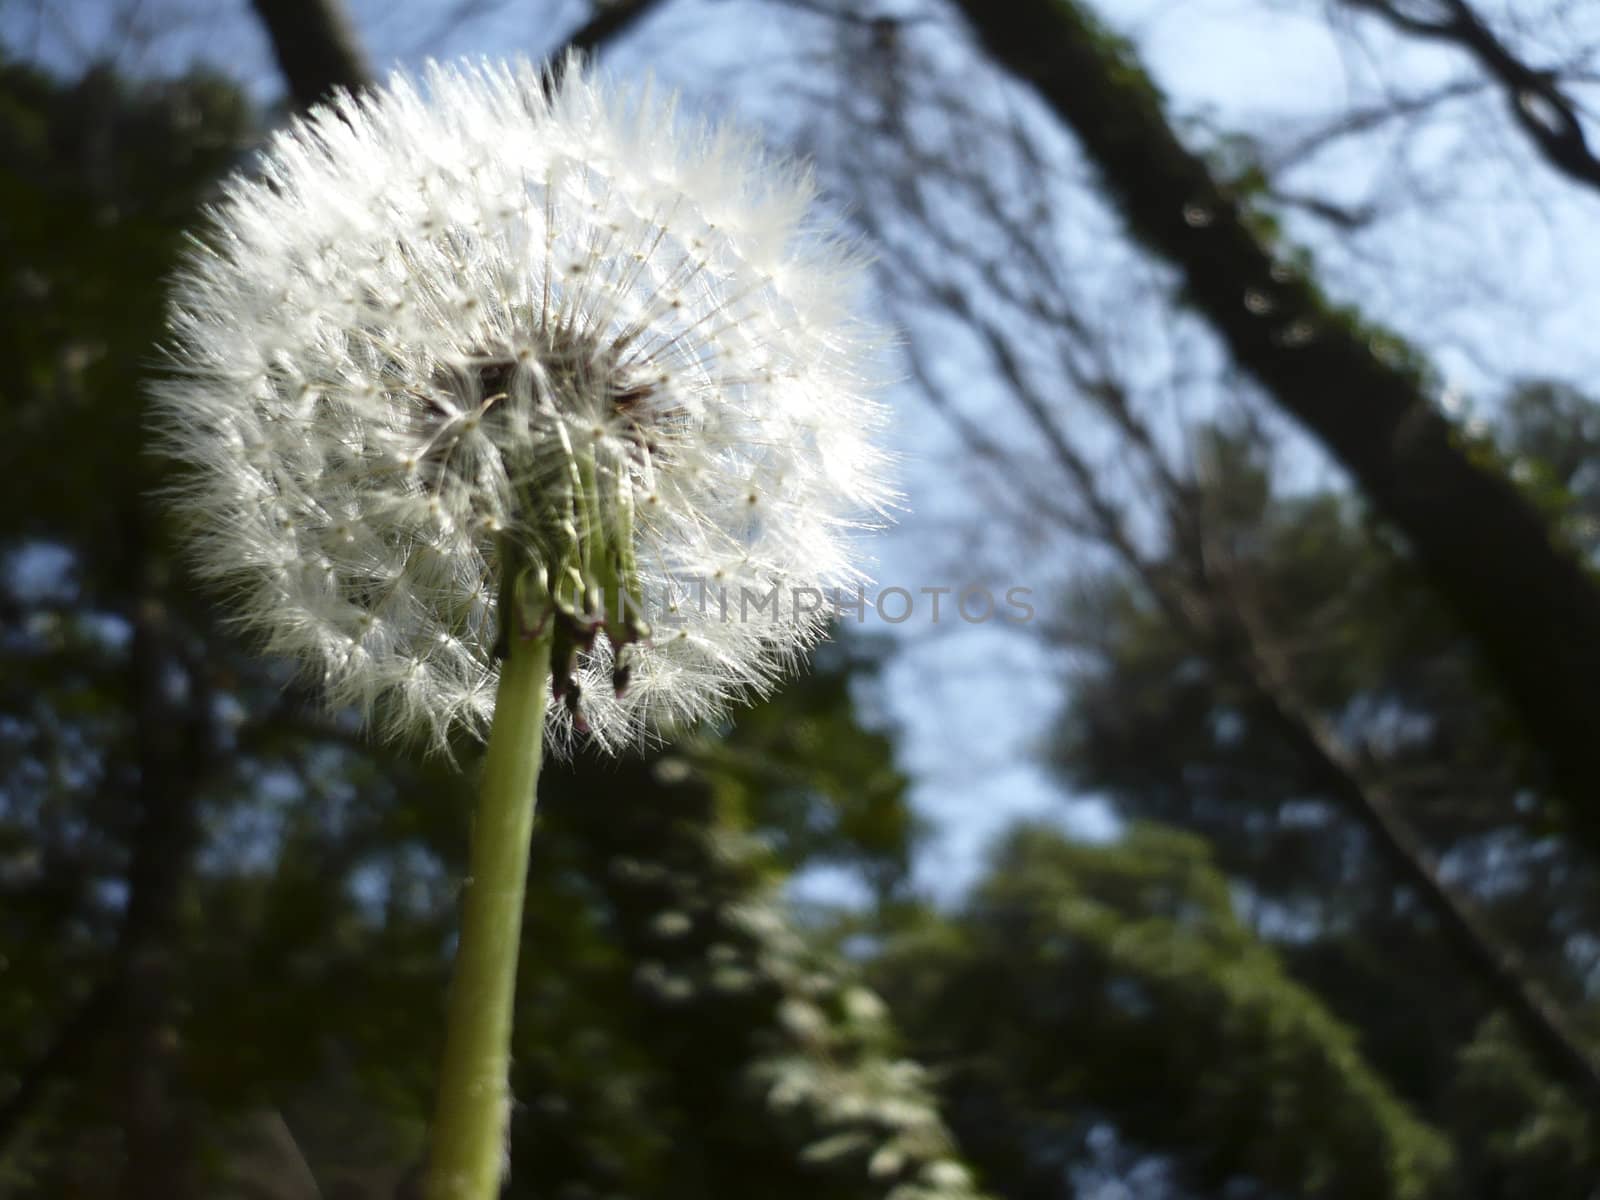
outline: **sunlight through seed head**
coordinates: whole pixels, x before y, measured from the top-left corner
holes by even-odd
[[[556,626],[556,693],[546,732],[559,749],[582,734],[608,750],[666,734],[773,684],[824,631],[824,609],[787,603],[744,620],[714,597],[856,586],[862,578],[856,532],[879,524],[893,496],[878,443],[886,413],[876,397],[882,331],[862,318],[863,258],[814,218],[810,176],[727,129],[681,120],[670,97],[615,88],[572,60],[554,85],[526,63],[430,68],[419,83],[399,74],[381,91],[321,109],[273,139],[257,172],[232,179],[176,278],[168,347],[174,367],[158,387],[158,437],[189,468],[174,494],[199,574],[223,587],[268,649],[308,664],[334,704],[353,704],[394,735],[485,728],[493,706],[498,640]]]

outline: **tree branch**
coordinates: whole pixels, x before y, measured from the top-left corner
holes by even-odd
[[[1252,600],[1238,585],[1235,573],[1212,553],[1206,555],[1205,576],[1221,588],[1224,604],[1211,606],[1212,613],[1226,612],[1236,652],[1218,660],[1254,697],[1257,709],[1322,787],[1360,820],[1399,877],[1414,887],[1461,957],[1511,1019],[1551,1075],[1574,1089],[1592,1109],[1600,1110],[1600,1065],[1563,1011],[1541,988],[1522,957],[1500,939],[1472,904],[1440,880],[1436,862],[1400,814],[1398,801],[1380,781],[1371,778],[1345,746],[1330,722],[1302,697],[1285,656]]]
[[[1600,850],[1600,660],[1600,588],[1505,476],[1461,444],[1460,436],[1429,400],[1421,366],[1374,353],[1372,333],[1333,308],[1310,279],[1273,254],[1200,158],[1182,145],[1164,113],[1159,94],[1127,50],[1070,0],[1020,0],[1006,5],[960,0],[961,7],[986,50],[1074,130],[1136,236],[1181,271],[1187,298],[1224,340],[1238,362],[1349,469],[1376,510],[1396,526],[1488,665],[1530,742],[1542,749],[1556,791],[1567,801],[1574,833]]]
[[[304,109],[327,100],[340,91],[357,92],[373,85],[374,77],[342,0],[251,0],[273,46],[275,56],[297,106]],[[569,52],[591,53],[628,31],[652,10],[660,6],[661,0],[617,0],[611,3],[596,3],[594,13],[549,59],[554,70],[559,71]]]
[[[1439,0],[1450,16],[1438,22],[1422,22],[1403,13],[1387,0],[1343,0],[1347,6],[1372,13],[1413,36],[1446,42],[1468,52],[1500,87],[1514,119],[1548,163],[1570,179],[1600,191],[1600,160],[1590,148],[1574,103],[1561,91],[1555,72],[1533,68],[1514,55],[1464,0]]]
[[[128,904],[119,940],[115,992],[122,1006],[126,1157],[119,1194],[125,1200],[173,1200],[186,1194],[182,1122],[170,1095],[181,987],[175,951],[184,889],[193,855],[201,839],[198,791],[216,753],[213,695],[205,665],[185,653],[153,582],[136,602],[130,660],[136,745],[138,749],[137,820],[127,878]],[[174,687],[174,672],[181,672],[182,687]]]
[[[327,100],[340,91],[356,93],[372,85],[373,75],[341,0],[251,0],[254,8],[268,35],[278,63],[296,105],[304,110]]]
[[[570,50],[589,55],[626,33],[651,11],[661,5],[662,0],[613,0],[613,2],[595,4],[595,14],[571,35],[561,50],[550,55],[550,61],[558,66]]]

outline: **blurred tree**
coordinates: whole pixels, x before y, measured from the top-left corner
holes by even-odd
[[[200,641],[183,623],[138,497],[154,479],[142,445],[140,370],[160,329],[159,282],[198,196],[236,155],[247,124],[246,107],[231,86],[206,76],[140,89],[99,68],[67,88],[28,68],[7,64],[0,79],[0,137],[11,165],[0,200],[7,307],[30,318],[6,323],[0,339],[13,368],[5,379],[0,544],[10,558],[6,682],[7,736],[18,748],[7,782],[6,955],[34,969],[12,977],[12,1002],[33,1019],[5,1029],[7,1061],[34,1059],[0,1114],[3,1129],[68,1061],[98,1067],[105,1082],[91,1104],[119,1113],[126,1196],[160,1194],[153,1179],[170,1179],[169,1195],[182,1195],[185,1128],[170,1095],[176,968],[171,949],[184,902],[183,884],[199,834],[197,793],[219,745],[213,681]]]
[[[1075,608],[1073,644],[1086,650],[1056,755],[1075,786],[1107,795],[1130,817],[1166,821],[1207,836],[1255,928],[1279,945],[1288,967],[1357,1030],[1372,1061],[1431,1119],[1444,1123],[1466,1055],[1515,1054],[1530,1079],[1529,1054],[1572,1090],[1506,1090],[1497,1104],[1556,1105],[1558,1123],[1582,1130],[1593,1120],[1596,1017],[1588,989],[1597,962],[1589,931],[1600,918],[1600,881],[1590,857],[1550,827],[1528,795],[1510,721],[1406,558],[1374,538],[1346,499],[1322,492],[1287,496],[1271,481],[1269,450],[1242,432],[1214,437],[1206,454],[1198,540],[1179,539],[1171,562],[1148,564],[1140,580],[1111,574]],[[1581,532],[1591,487],[1581,454],[1540,461],[1536,449],[1573,434],[1591,403],[1541,385],[1512,396],[1502,443],[1537,504]],[[1190,579],[1190,609],[1210,603],[1250,619],[1223,628],[1220,642],[1172,616],[1150,589],[1149,579]],[[1495,1172],[1463,1171],[1476,1196],[1524,1195],[1504,1138]],[[1495,1051],[1468,1049],[1486,1013],[1499,1005],[1514,1014],[1518,1038],[1499,1033]],[[1577,1154],[1553,1195],[1584,1196],[1599,1162]],[[1462,1129],[1456,1143],[1464,1162],[1473,1162],[1483,1140]],[[1551,1169],[1530,1137],[1530,1171]],[[1240,669],[1265,658],[1271,670]]]
[[[1127,50],[1068,4],[971,11],[981,31],[1030,31],[991,50],[1071,124],[1104,189],[1087,189],[1041,109],[993,103],[947,64],[956,50],[901,25],[892,40],[841,29],[837,43],[871,82],[834,107],[858,134],[822,142],[863,185],[862,219],[885,249],[884,292],[917,341],[908,367],[985,485],[985,519],[971,543],[1010,568],[1074,555],[1061,592],[1079,604],[1042,606],[1039,643],[1079,664],[1066,681],[1073,708],[1055,755],[1073,794],[1107,799],[1121,816],[1174,823],[1207,836],[1245,919],[1280,949],[1285,967],[1355,1033],[1372,1069],[1456,1144],[1452,1193],[1494,1196],[1560,1176],[1559,1195],[1585,1196],[1595,1164],[1571,1155],[1600,1100],[1592,1000],[1594,869],[1552,803],[1545,731],[1473,650],[1472,627],[1437,586],[1427,554],[1370,488],[1309,487],[1305,462],[1219,348],[1289,405],[1315,402],[1387,453],[1416,448],[1363,420],[1361,406],[1384,391],[1339,378],[1333,361],[1311,354],[1276,382],[1249,354],[1260,351],[1284,365],[1325,336],[1407,393],[1449,453],[1516,512],[1532,554],[1556,553],[1583,594],[1593,554],[1592,401],[1552,383],[1528,384],[1509,397],[1500,429],[1454,427],[1434,411],[1428,370],[1409,348],[1317,297],[1307,256],[1288,254],[1262,268],[1273,285],[1307,284],[1319,308],[1303,340],[1284,324],[1283,291],[1228,272],[1241,245],[1279,254],[1261,171],[1246,149],[1223,145],[1210,163],[1181,146],[1153,88]],[[1455,1126],[1461,1056],[1492,1011],[1509,1018],[1526,1087],[1507,1085],[1494,1100],[1509,1132],[1485,1160],[1480,1127]],[[1439,530],[1458,543],[1461,588],[1488,576],[1511,612],[1542,584],[1494,557],[1469,508],[1444,506]],[[1122,221],[1174,263],[1141,279],[1145,255],[1084,249]],[[1594,705],[1570,695],[1562,737],[1588,739]],[[1549,615],[1542,654],[1565,654],[1571,626]],[[1196,308],[1223,342],[1215,346],[1180,304]],[[1445,495],[1420,468],[1403,485]],[[1097,191],[1110,193],[1110,221],[1098,222]],[[1529,655],[1524,685],[1547,682]],[[1065,12],[1070,33],[1049,25],[1045,12]]]
[[[1134,235],[1181,273],[1186,301],[1204,316],[1239,364],[1350,471],[1373,508],[1394,526],[1496,679],[1527,740],[1540,749],[1576,831],[1600,847],[1600,744],[1593,736],[1593,714],[1600,711],[1600,586],[1491,460],[1471,453],[1431,399],[1425,364],[1399,341],[1328,302],[1315,277],[1281,250],[1270,226],[1251,211],[1248,174],[1225,183],[1201,156],[1185,147],[1166,115],[1162,98],[1128,46],[1074,0],[1035,0],[999,7],[973,0],[961,8],[993,60],[1032,89],[1075,134]],[[1447,0],[1458,28],[1465,5]]]
[[[876,968],[883,990],[903,1015],[917,1052],[947,1074],[948,1112],[963,1145],[1003,1195],[1044,1199],[1074,1195],[1062,1152],[1105,1120],[1138,1144],[1174,1153],[1183,1179],[1206,1194],[1393,1197],[1441,1196],[1452,1153],[1446,1140],[1416,1118],[1362,1058],[1353,1033],[1285,972],[1275,953],[1234,917],[1228,879],[1211,864],[1201,840],[1152,826],[1138,826],[1112,847],[1077,845],[1044,828],[1019,829],[998,849],[987,876],[960,912],[903,938]]]

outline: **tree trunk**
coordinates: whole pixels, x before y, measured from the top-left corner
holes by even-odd
[[[1531,743],[1542,751],[1554,790],[1568,803],[1573,832],[1600,850],[1600,588],[1569,549],[1555,543],[1547,523],[1499,470],[1469,447],[1429,400],[1421,367],[1375,352],[1371,332],[1330,305],[1312,281],[1273,254],[1202,161],[1182,145],[1165,116],[1160,96],[1128,50],[1072,0],[959,1],[981,43],[999,64],[1035,91],[1076,134],[1136,237],[1180,270],[1187,297],[1278,405],[1298,419],[1349,470],[1375,509],[1396,527],[1473,642]]]

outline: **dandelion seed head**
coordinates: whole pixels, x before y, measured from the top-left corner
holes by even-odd
[[[863,259],[813,218],[814,185],[799,165],[773,160],[736,132],[681,120],[670,97],[614,89],[572,61],[554,86],[526,63],[430,68],[420,83],[398,75],[383,90],[321,109],[274,138],[256,172],[232,179],[176,278],[168,344],[174,368],[157,391],[160,439],[189,468],[175,494],[200,574],[224,586],[268,649],[311,664],[334,704],[353,704],[395,733],[483,730],[492,712],[499,640],[556,624],[556,692],[546,729],[558,749],[586,735],[608,749],[659,736],[769,687],[823,631],[823,614],[790,604],[753,620],[695,600],[710,579],[724,596],[854,586],[862,577],[855,533],[878,522],[893,499],[878,441],[885,412],[874,396],[880,331],[861,318]]]

